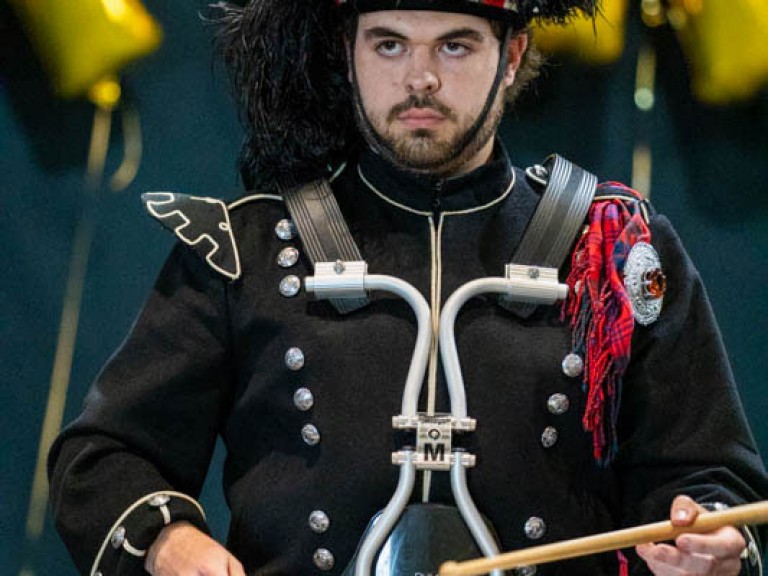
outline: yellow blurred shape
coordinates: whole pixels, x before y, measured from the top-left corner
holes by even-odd
[[[111,20],[118,22],[126,17],[130,13],[129,8],[125,0],[102,0],[106,14]]]
[[[586,17],[578,17],[564,26],[553,24],[533,25],[533,33],[536,44],[544,53],[555,54],[570,53],[589,64],[602,65],[614,62],[622,55],[625,41],[625,28],[627,9],[627,0],[604,0],[601,11],[594,21]]]
[[[121,86],[115,77],[109,77],[95,83],[88,91],[88,97],[92,102],[101,108],[112,110],[118,103],[121,96]]]
[[[162,35],[160,27],[138,0],[10,0],[11,6],[15,8],[37,52],[51,76],[54,89],[59,96],[70,98],[87,94],[90,88],[103,79],[116,75],[126,65],[153,52],[160,44]]]
[[[691,66],[692,89],[697,98],[710,104],[724,104],[732,101],[745,100],[755,95],[760,88],[768,83],[768,2],[764,0],[670,0],[670,13],[676,16],[669,21],[674,26]]]

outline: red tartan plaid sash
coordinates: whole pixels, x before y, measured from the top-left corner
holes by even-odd
[[[588,398],[583,419],[584,430],[592,433],[594,459],[603,464],[609,463],[617,452],[616,421],[620,401],[621,381],[629,363],[634,322],[632,307],[623,282],[623,268],[630,249],[637,241],[650,242],[650,232],[638,202],[615,198],[594,201],[589,211],[588,224],[572,255],[571,270],[566,281],[570,288],[569,295],[563,306],[562,317],[568,321],[573,333],[573,351],[584,359],[583,388]],[[598,195],[607,195],[613,190],[624,193],[629,192],[642,200],[638,193],[618,183],[609,182],[598,186]]]

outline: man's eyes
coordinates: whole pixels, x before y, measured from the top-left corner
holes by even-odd
[[[404,48],[401,42],[393,40],[385,40],[376,44],[376,50],[380,55],[391,57],[400,55],[404,52]]]
[[[467,55],[470,51],[469,47],[463,44],[456,42],[447,42],[441,46],[441,50],[447,55],[454,57],[459,57]]]
[[[396,40],[382,40],[375,45],[376,52],[385,57],[394,57],[399,56],[405,53],[407,49],[403,42]],[[462,57],[468,55],[472,50],[465,44],[453,41],[448,41],[439,46],[438,51],[450,57]]]

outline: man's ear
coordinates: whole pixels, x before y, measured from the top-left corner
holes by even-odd
[[[515,74],[520,66],[523,56],[528,46],[528,32],[522,32],[510,39],[508,46],[508,52],[507,56],[508,60],[504,76],[504,82],[508,87],[514,82]]]

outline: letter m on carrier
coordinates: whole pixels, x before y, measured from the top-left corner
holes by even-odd
[[[417,467],[421,469],[442,470],[450,470],[451,440],[452,436],[450,415],[442,415],[429,416],[420,414],[417,432]]]

